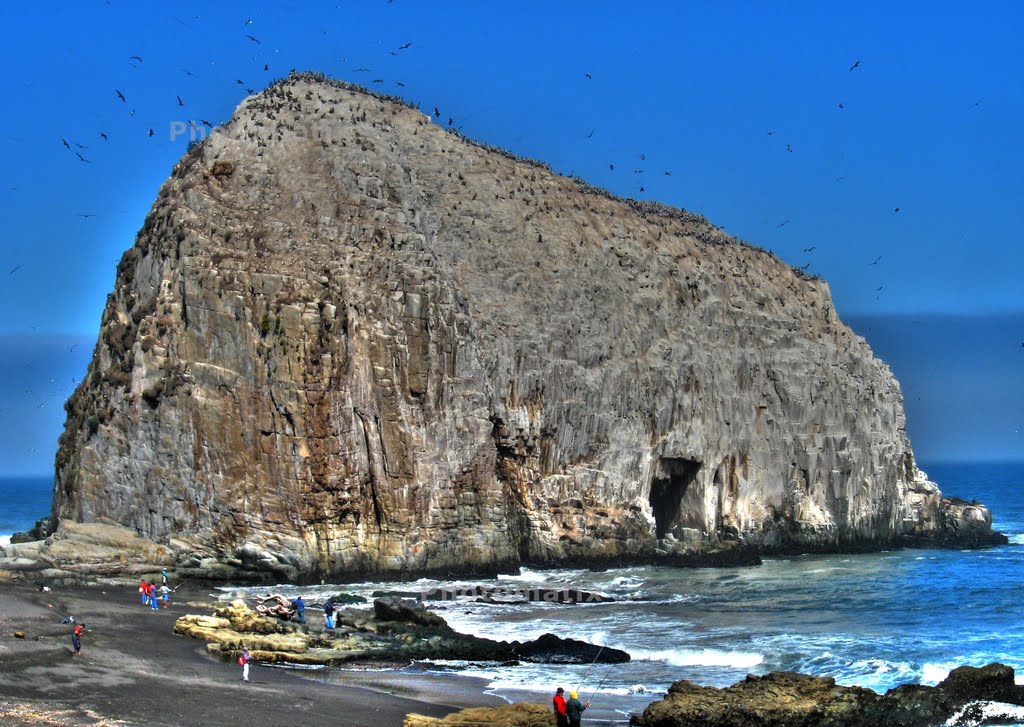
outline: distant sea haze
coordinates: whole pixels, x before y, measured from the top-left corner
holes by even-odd
[[[6,544],[13,533],[27,531],[40,519],[49,515],[52,502],[53,482],[51,477],[38,477],[10,477],[0,478],[0,544]]]

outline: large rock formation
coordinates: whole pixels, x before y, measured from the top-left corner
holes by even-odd
[[[105,516],[188,555],[180,566],[259,571],[290,578],[364,573],[485,570],[525,563],[618,562],[709,552],[735,541],[775,552],[895,546],[907,540],[984,542],[991,534],[989,512],[975,504],[942,505],[940,492],[918,470],[908,441],[899,387],[888,369],[837,317],[825,282],[801,274],[763,250],[732,240],[696,214],[616,198],[536,164],[465,140],[406,104],[301,73],[245,100],[230,121],[189,150],[165,183],[134,244],[121,260],[88,376],[72,397],[57,459],[54,519],[89,522]]]

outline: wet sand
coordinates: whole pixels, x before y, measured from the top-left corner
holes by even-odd
[[[57,587],[46,593],[24,584],[0,584],[0,725],[213,725],[279,726],[309,724],[399,726],[408,712],[439,716],[467,707],[502,704],[500,699],[483,694],[484,681],[460,676],[445,677],[374,671],[335,675],[328,681],[282,668],[252,666],[249,683],[241,681],[241,666],[208,657],[204,643],[172,633],[174,620],[185,613],[208,613],[212,589],[186,584],[174,594],[178,601],[169,609],[153,610],[141,604],[135,586]],[[71,626],[60,623],[69,614],[86,627],[80,657],[72,655]],[[15,638],[15,631],[24,631],[25,638]]]

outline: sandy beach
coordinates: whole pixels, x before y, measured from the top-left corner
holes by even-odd
[[[44,593],[26,584],[0,585],[0,724],[9,725],[283,725],[310,724],[399,726],[408,712],[439,716],[467,707],[501,704],[501,700],[482,693],[484,682],[464,677],[424,677],[397,672],[353,672],[328,682],[303,676],[292,669],[253,666],[249,683],[241,681],[240,667],[207,656],[204,643],[172,633],[173,621],[182,614],[208,612],[211,588],[185,583],[175,594],[177,601],[171,608],[154,611],[140,603],[135,586],[88,586],[58,587]],[[71,626],[60,622],[69,615],[86,626],[80,657],[72,654]]]

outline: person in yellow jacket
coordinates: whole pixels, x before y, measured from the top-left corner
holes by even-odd
[[[566,704],[566,712],[570,727],[580,727],[581,723],[582,712],[592,704],[589,700],[584,704],[579,701],[577,690],[570,692],[570,698]]]

